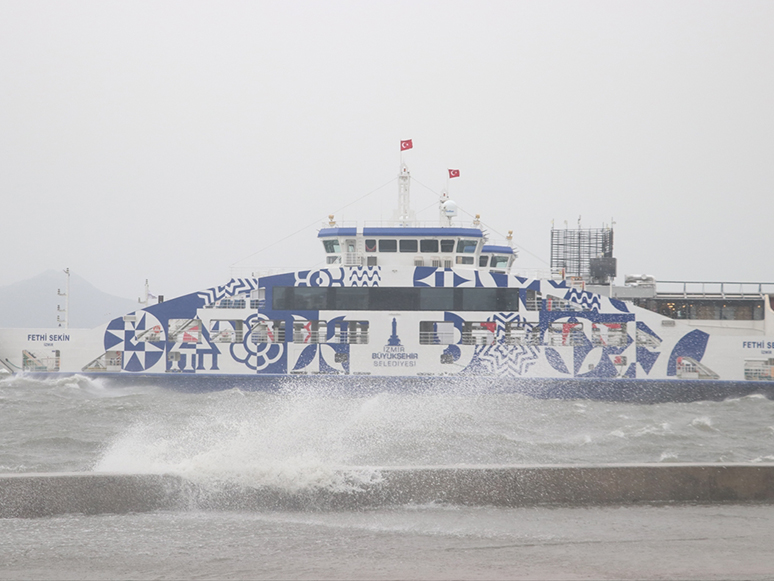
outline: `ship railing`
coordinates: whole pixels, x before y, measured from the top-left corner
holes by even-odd
[[[258,278],[297,271],[310,270],[316,267],[307,265],[301,266],[232,266],[229,270],[230,278]]]
[[[729,282],[707,281],[656,281],[657,293],[660,297],[687,298],[694,298],[698,297],[723,299],[728,298],[761,298],[765,295],[774,293],[774,283],[760,282]]]
[[[472,228],[484,231],[482,223],[456,221],[451,224],[441,224],[438,220],[432,221],[414,221],[392,220],[384,220],[374,221],[363,221],[363,227],[368,228],[388,227],[393,228],[405,227],[410,228]]]
[[[526,278],[539,279],[550,279],[554,278],[550,270],[542,269],[525,269],[519,268],[515,265],[510,268],[510,274]]]
[[[343,265],[348,267],[357,266],[363,266],[363,256],[358,253],[354,252],[345,252],[344,255],[344,261]]]

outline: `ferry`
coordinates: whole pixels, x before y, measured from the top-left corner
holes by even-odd
[[[527,394],[539,398],[582,398],[643,402],[707,400],[758,394],[774,399],[774,284],[658,282],[648,275],[626,276],[626,286],[614,287],[613,229],[551,229],[551,271],[547,277],[529,276],[518,271],[512,233],[498,243],[492,241],[478,217],[469,224],[458,222],[458,208],[445,192],[440,196],[437,224],[416,223],[409,205],[410,173],[402,162],[398,177],[398,209],[391,223],[362,226],[338,223],[332,215],[317,233],[322,260],[318,268],[232,278],[225,284],[153,304],[146,305],[94,329],[0,329],[0,369],[2,373],[47,376],[80,374],[120,383],[152,382],[182,390],[201,391],[238,387],[244,389],[283,389],[300,385],[313,389],[428,391],[456,390]]]

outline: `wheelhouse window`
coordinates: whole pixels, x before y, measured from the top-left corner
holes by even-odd
[[[420,242],[420,251],[424,253],[437,253],[439,248],[439,241],[434,239],[421,239]]]
[[[285,320],[259,320],[251,326],[251,340],[253,344],[262,343],[283,343],[285,340]]]
[[[455,242],[453,239],[440,240],[440,251],[443,253],[450,253],[454,252]]]
[[[324,240],[323,242],[326,253],[339,253],[341,250],[340,245],[338,239],[331,240]]]
[[[457,253],[474,254],[479,243],[475,240],[463,240],[458,241],[457,248]]]
[[[454,338],[454,323],[447,321],[420,321],[420,344],[425,345],[446,345],[455,343]]]
[[[416,253],[418,250],[418,240],[403,240],[403,239],[399,241],[399,246],[400,252],[405,253]]]
[[[393,239],[380,239],[378,242],[379,252],[397,252],[397,240]]]
[[[490,268],[498,268],[503,269],[507,267],[509,260],[509,256],[496,256],[491,256]]]
[[[365,242],[365,252],[372,253],[377,251],[377,241],[374,239],[366,239]]]
[[[293,342],[299,344],[312,344],[325,343],[327,336],[327,325],[326,321],[321,321],[313,320],[311,321],[295,321],[293,324]]]

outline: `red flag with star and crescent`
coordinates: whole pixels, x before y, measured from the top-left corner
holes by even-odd
[[[413,148],[413,143],[411,139],[407,140],[402,140],[400,143],[400,147],[401,151],[404,151]]]
[[[456,169],[450,169],[448,170],[449,174],[449,178],[453,178],[460,177],[460,170]]]

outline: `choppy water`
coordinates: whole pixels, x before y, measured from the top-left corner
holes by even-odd
[[[758,395],[717,402],[672,403],[645,405],[589,401],[539,400],[516,394],[436,393],[429,395],[383,393],[359,397],[319,394],[309,386],[272,393],[234,390],[188,394],[155,387],[109,387],[85,377],[49,379],[11,378],[0,382],[0,472],[96,471],[173,473],[199,480],[213,479],[251,485],[267,484],[290,488],[332,484],[337,468],[348,466],[619,463],[656,462],[766,462],[774,460],[774,402]]]
[[[199,482],[273,485],[288,489],[343,486],[340,467],[367,467],[356,474],[371,478],[368,467],[418,465],[634,463],[641,462],[761,462],[774,460],[774,401],[756,395],[727,401],[644,405],[587,401],[539,400],[520,395],[486,395],[475,389],[423,395],[389,392],[353,397],[315,392],[314,387],[293,387],[275,393],[228,391],[186,394],[151,386],[110,387],[80,376],[42,381],[19,377],[0,381],[0,472],[102,471],[175,473]],[[771,578],[774,506],[545,508],[498,509],[431,505],[385,508],[355,512],[191,512],[92,516],[68,515],[45,519],[0,519],[0,579],[123,578],[471,578]]]

